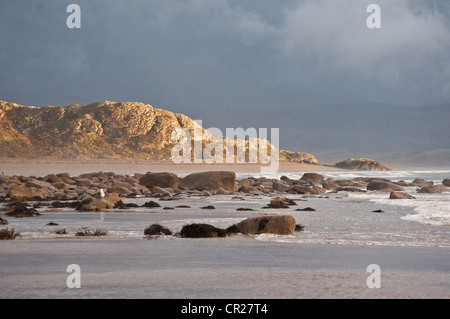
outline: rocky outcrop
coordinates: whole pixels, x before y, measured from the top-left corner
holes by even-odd
[[[450,179],[444,179],[442,182],[443,185],[449,187],[450,187]]]
[[[370,159],[360,158],[358,159],[352,158],[347,159],[347,160],[334,164],[334,167],[345,169],[354,170],[376,171],[389,171],[392,170],[375,161]]]
[[[209,171],[205,172],[193,173],[183,178],[179,183],[179,188],[185,188],[193,190],[199,190],[201,191],[206,190],[210,191],[213,190],[217,190],[221,188],[226,191],[234,191],[236,186],[236,173],[229,171]]]
[[[281,150],[279,154],[279,157],[280,161],[285,162],[299,163],[314,164],[319,164],[317,159],[312,155],[307,153],[301,152],[293,152],[289,151]]]
[[[195,133],[202,136],[201,151],[212,142],[222,142],[223,158],[226,158],[227,146],[242,149],[246,157],[238,159],[245,161],[252,149],[254,153],[259,160],[258,146],[265,143],[270,151],[275,148],[271,144],[258,138],[251,138],[243,140],[215,136],[198,125],[195,121],[184,115],[152,107],[151,105],[137,102],[114,102],[106,101],[94,103],[84,106],[78,104],[58,107],[52,106],[40,107],[26,106],[0,101],[0,157],[41,158],[113,158],[159,160],[171,160],[173,147],[182,139],[172,139],[172,133],[177,129],[185,130],[190,136],[191,159],[194,158]],[[304,153],[280,152],[280,161],[290,161],[298,163],[310,163],[317,164],[317,160],[310,154]],[[240,155],[236,151],[233,157],[236,162]],[[195,158],[202,159],[201,153]],[[214,156],[216,151],[214,147]]]

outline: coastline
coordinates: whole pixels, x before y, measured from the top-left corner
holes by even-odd
[[[197,164],[193,163],[183,164],[176,164],[170,161],[157,161],[135,160],[113,159],[41,159],[15,158],[0,158],[0,173],[7,175],[44,176],[50,173],[60,173],[65,172],[75,176],[83,173],[96,172],[114,172],[117,174],[128,174],[152,172],[169,172],[181,174],[185,174],[204,171],[217,171],[224,170],[239,173],[243,172],[248,173],[259,173],[262,165],[249,163],[237,164]],[[311,164],[287,163],[279,162],[279,172],[302,172],[315,171],[319,172],[328,171],[341,171],[342,169],[327,166]]]
[[[294,208],[279,210],[260,210],[276,193],[254,195],[242,194],[244,201],[232,201],[230,197],[191,195],[173,202],[161,201],[162,208],[146,211],[142,208],[120,211],[93,212],[55,211],[42,209],[43,215],[37,218],[21,219],[9,218],[10,226],[25,233],[40,236],[49,231],[48,222],[55,221],[72,233],[79,228],[85,226],[106,228],[112,235],[107,238],[43,237],[25,238],[12,241],[0,241],[0,298],[231,298],[260,299],[329,298],[450,298],[450,289],[448,261],[450,250],[444,245],[432,247],[433,239],[444,241],[448,226],[428,226],[412,221],[404,221],[402,217],[413,212],[413,208],[396,206],[398,202],[390,202],[386,193],[372,195],[376,201],[368,200],[364,193],[350,193],[322,196],[287,195],[298,199],[298,208],[313,206],[316,212],[296,212]],[[254,164],[189,164],[179,165],[168,162],[117,160],[111,159],[97,160],[0,159],[1,167],[5,174],[44,176],[48,174],[66,172],[72,175],[101,171],[127,174],[169,171],[180,175],[197,171],[231,170],[241,174],[258,175],[261,166]],[[226,238],[193,239],[164,237],[157,240],[143,239],[143,228],[153,223],[160,223],[176,231],[186,223],[203,222],[222,227],[244,218],[270,214],[292,214],[306,229],[294,236],[262,239],[239,235]],[[305,172],[318,172],[340,176],[356,173],[365,175],[366,172],[346,170],[317,165],[281,163],[279,173],[290,172],[289,176],[298,176]],[[82,272],[82,289],[68,289],[66,285],[66,266],[74,263],[80,265]],[[368,289],[366,282],[369,274],[366,269],[371,263],[381,266],[381,289]],[[149,199],[142,197],[123,200],[141,204]],[[189,204],[190,208],[163,210],[180,204]],[[208,211],[199,209],[208,204],[216,205],[216,210]],[[255,212],[236,212],[237,207],[253,208]],[[136,238],[121,238],[123,233],[138,233]],[[372,214],[373,210],[381,208],[386,214]],[[380,175],[384,172],[367,172],[368,176]],[[418,245],[408,244],[413,237]],[[393,241],[393,245],[384,245],[388,239]]]

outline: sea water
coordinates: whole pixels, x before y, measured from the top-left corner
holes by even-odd
[[[22,239],[73,238],[76,232],[84,228],[106,230],[109,234],[103,239],[121,239],[142,240],[144,236],[144,228],[156,222],[168,228],[176,234],[184,225],[192,223],[205,223],[224,228],[232,225],[246,218],[264,215],[293,215],[297,223],[304,226],[304,230],[288,236],[265,234],[254,236],[254,240],[289,244],[302,243],[325,244],[450,247],[450,192],[439,194],[418,194],[415,187],[408,187],[404,190],[417,199],[389,200],[389,193],[377,192],[354,193],[350,192],[328,193],[317,195],[282,195],[293,199],[297,205],[284,209],[268,209],[264,208],[276,194],[244,195],[183,196],[179,200],[163,201],[153,198],[139,197],[123,201],[140,205],[150,200],[158,201],[160,208],[133,208],[103,212],[78,212],[71,209],[62,209],[54,212],[46,207],[38,209],[42,216],[31,218],[20,218],[4,217],[9,223],[8,227],[22,234]],[[325,178],[348,179],[359,177],[376,177],[387,178],[393,181],[403,180],[409,183],[417,178],[431,180],[437,184],[450,177],[450,170],[412,170],[381,172],[334,171],[320,172]],[[284,172],[263,177],[279,179],[283,175],[293,179],[299,179],[303,172]],[[237,180],[248,176],[261,177],[263,175],[238,173]],[[56,235],[55,230],[66,228],[67,235]],[[296,211],[310,206],[315,211]],[[212,204],[215,209],[209,210],[201,208]],[[168,236],[161,240],[182,240]],[[252,211],[237,211],[238,208],[248,208]],[[57,223],[57,226],[47,226],[49,222]],[[177,208],[180,204],[190,208]],[[377,209],[383,211],[376,214]],[[174,208],[168,210],[163,207]],[[238,236],[235,240],[242,238]]]

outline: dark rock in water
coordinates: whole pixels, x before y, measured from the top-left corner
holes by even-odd
[[[8,221],[0,217],[0,225],[8,225]]]
[[[177,205],[179,206],[175,206],[175,208],[192,208],[190,206],[186,205]]]
[[[375,161],[374,160],[361,158],[357,159],[353,158],[350,158],[344,161],[340,162],[339,162],[334,165],[335,167],[340,168],[354,170],[379,171],[390,171],[392,170]]]
[[[174,210],[174,207],[164,207],[163,210]]]
[[[296,224],[295,227],[295,231],[299,232],[300,231],[304,231],[302,230],[306,227],[300,224]]]
[[[172,235],[172,232],[167,228],[159,224],[152,224],[144,230],[144,235],[147,236],[155,236],[168,235]]]
[[[60,235],[64,235],[67,234],[66,228],[61,228],[63,229],[56,230],[55,233]]]
[[[227,234],[226,230],[214,227],[214,226],[207,224],[192,224],[188,225],[185,225],[180,232],[180,236],[186,238],[198,238],[225,237]]]
[[[135,208],[140,206],[134,203],[128,203],[126,204],[121,201],[123,200],[121,200],[115,204],[114,207],[116,209],[120,209]]]
[[[450,179],[444,179],[442,182],[443,185],[446,186],[450,187]]]
[[[211,205],[206,206],[200,208],[202,209],[215,209],[215,207]]]
[[[254,209],[248,208],[237,208],[236,211],[254,211]]]
[[[142,206],[142,207],[153,208],[161,207],[162,206],[157,203],[153,201],[151,201],[144,203]]]
[[[27,204],[21,203],[12,203],[11,208],[10,207],[11,211],[5,215],[18,218],[27,217],[35,217],[40,215],[37,211],[37,210],[33,208],[29,208]]]
[[[383,213],[384,211],[380,209],[376,210],[372,211],[372,212],[377,213]]]
[[[284,197],[277,197],[273,199],[272,199],[268,205],[262,208],[289,208],[289,206],[293,205],[297,205],[294,201],[288,198]]]
[[[52,222],[50,222],[45,225],[49,226],[58,226],[59,224]]]
[[[296,211],[316,211],[316,210],[310,207],[307,207],[303,209],[296,209]]]

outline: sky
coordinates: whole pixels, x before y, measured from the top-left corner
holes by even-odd
[[[249,117],[268,108],[289,109],[320,105],[358,103],[382,103],[400,106],[418,106],[448,103],[450,99],[450,0],[291,0],[283,1],[261,0],[152,0],[148,1],[128,0],[69,0],[0,0],[0,99],[26,105],[50,105],[87,104],[98,101],[139,101],[161,108],[197,117],[206,112],[218,115],[216,124],[220,126],[220,114],[230,112]],[[80,28],[67,28],[67,6],[73,3],[80,6]],[[379,4],[381,28],[367,28],[368,4]]]

